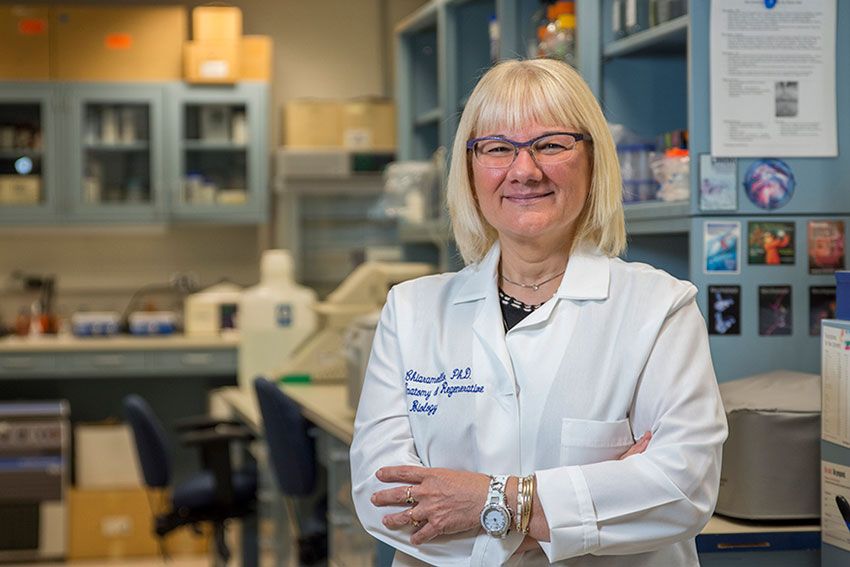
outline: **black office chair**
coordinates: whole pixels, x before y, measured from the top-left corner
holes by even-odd
[[[225,522],[232,518],[243,518],[255,513],[257,481],[256,466],[250,465],[238,470],[232,470],[230,448],[231,442],[248,442],[254,437],[247,428],[237,422],[217,420],[204,416],[182,419],[177,426],[182,445],[199,447],[201,455],[202,470],[172,488],[169,502],[161,502],[158,510],[154,510],[154,530],[161,543],[164,536],[182,525],[212,524],[218,562],[226,564],[231,556],[225,541]],[[160,422],[146,401],[133,393],[123,399],[125,413],[132,430],[145,482],[148,487],[160,489],[169,487],[171,483],[171,462],[166,434]]]
[[[257,378],[254,383],[262,418],[269,459],[280,491],[287,497],[285,503],[291,522],[297,533],[299,565],[315,565],[324,562],[327,556],[327,501],[324,489],[317,481],[320,472],[316,460],[313,436],[309,432],[310,426],[302,415],[299,407],[281,391],[277,385],[265,379]],[[305,510],[307,514],[295,514],[295,507]]]

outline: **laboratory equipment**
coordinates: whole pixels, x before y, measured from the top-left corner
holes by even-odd
[[[357,408],[376,330],[380,317],[380,310],[356,318],[347,329],[345,335],[345,347],[348,375],[348,402],[353,411]]]
[[[358,267],[324,302],[316,306],[316,310],[322,317],[321,330],[308,339],[286,362],[276,369],[273,376],[282,378],[307,377],[312,381],[331,380],[345,380],[348,376],[348,364],[346,358],[344,337],[349,324],[358,317],[378,310],[385,302],[388,291],[394,284],[432,273],[433,268],[430,264],[412,263],[366,262]]]
[[[221,282],[187,297],[184,306],[184,333],[188,336],[216,336],[227,330],[234,330],[236,326],[239,300],[242,292],[242,287],[230,282]]]
[[[821,398],[820,375],[781,370],[723,383],[719,386],[727,416],[729,435],[724,445],[719,495],[716,507],[716,513],[747,520],[773,520],[812,519],[820,517],[820,468]]]
[[[104,312],[76,312],[71,315],[71,328],[74,335],[79,337],[102,336],[112,336],[118,334],[120,327],[120,314],[116,311],[108,311]]]
[[[410,224],[420,224],[439,216],[439,172],[437,164],[433,161],[401,161],[389,164],[384,171],[384,193],[374,209],[377,214],[390,218],[398,218]]]
[[[69,409],[66,401],[0,403],[0,527],[0,561],[24,561],[62,558],[66,551],[66,488],[68,484]]]
[[[284,363],[301,343],[313,334],[318,324],[318,317],[314,308],[317,298],[313,290],[295,283],[292,271],[292,258],[287,250],[266,250],[261,257],[260,284],[246,290],[241,294],[238,305],[240,337],[238,361],[238,383],[248,395],[253,396],[252,382],[259,376],[266,376]]]
[[[143,311],[131,313],[128,318],[129,330],[131,334],[141,336],[171,335],[176,331],[178,325],[177,314],[171,311],[156,311],[148,312]]]

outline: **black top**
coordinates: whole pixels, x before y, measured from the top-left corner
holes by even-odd
[[[509,330],[521,321],[527,316],[542,305],[542,303],[534,305],[528,305],[498,289],[498,292],[502,311],[505,330]]]

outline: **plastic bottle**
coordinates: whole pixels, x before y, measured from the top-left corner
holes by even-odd
[[[264,376],[276,381],[276,372],[302,343],[316,331],[319,320],[314,309],[317,299],[314,290],[294,283],[292,272],[292,258],[287,250],[267,250],[262,254],[259,284],[244,291],[240,297],[237,318],[240,338],[238,362],[238,382],[241,388],[253,396],[253,381],[258,376]]]
[[[542,35],[541,42],[541,51],[544,56],[562,60],[574,66],[575,62],[575,6],[573,0],[562,0],[548,7],[547,14],[548,22]]]

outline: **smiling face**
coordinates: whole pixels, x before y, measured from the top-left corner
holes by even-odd
[[[509,239],[519,242],[554,242],[569,245],[575,234],[577,221],[586,203],[591,181],[591,156],[588,142],[580,142],[571,150],[565,161],[551,165],[539,166],[527,150],[521,150],[511,166],[501,169],[484,167],[470,154],[473,187],[481,213],[485,219],[498,233],[500,240]],[[544,126],[534,124],[518,130],[506,131],[481,131],[478,136],[501,136],[521,143],[553,131],[577,131],[567,125]]]

